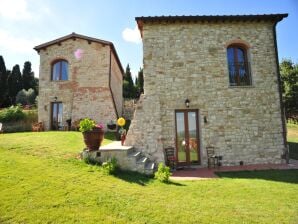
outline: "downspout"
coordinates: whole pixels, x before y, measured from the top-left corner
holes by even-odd
[[[119,116],[116,105],[113,93],[111,86],[111,68],[112,58],[111,60],[112,54],[111,47],[110,45],[110,50],[109,65],[109,88],[110,90],[113,103],[114,109],[116,113],[117,118],[118,120]]]
[[[283,135],[284,145],[286,149],[287,147],[287,131],[285,119],[285,115],[284,106],[282,98],[282,94],[281,81],[279,65],[278,54],[277,47],[276,30],[276,26],[278,22],[279,21],[275,21],[275,22],[273,26],[274,47],[276,60],[277,78],[279,94],[280,102],[281,118],[283,131]],[[286,152],[287,154],[287,151]]]

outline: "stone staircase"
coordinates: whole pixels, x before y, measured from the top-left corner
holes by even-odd
[[[156,170],[156,165],[154,161],[152,161],[141,152],[136,149],[132,146],[121,146],[121,143],[117,141],[104,146],[100,147],[100,149],[96,151],[92,151],[84,150],[82,153],[82,158],[91,160],[97,162],[101,163],[107,161],[112,158],[116,158],[120,169],[134,171],[148,175],[153,175]]]

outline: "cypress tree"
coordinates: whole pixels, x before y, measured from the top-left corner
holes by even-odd
[[[123,97],[126,98],[135,98],[136,92],[133,81],[131,73],[129,63],[126,68],[126,69],[123,82]]]
[[[140,70],[138,73],[138,88],[140,93],[144,93],[144,81],[143,70],[141,67]]]
[[[0,107],[2,106],[6,99],[7,95],[7,73],[5,63],[3,58],[0,54]]]
[[[24,63],[24,67],[22,73],[23,87],[25,90],[29,90],[30,88],[34,88],[34,72],[32,70],[31,66],[31,62],[28,61]]]
[[[12,70],[9,76],[8,77],[7,81],[8,87],[8,93],[11,103],[11,104],[15,104],[15,99],[17,94],[21,89],[22,91],[22,79],[19,65],[15,65]]]

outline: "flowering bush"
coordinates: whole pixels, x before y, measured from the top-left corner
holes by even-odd
[[[94,130],[92,129],[96,126],[95,121],[89,118],[84,118],[86,119],[81,120],[79,125],[80,125],[79,131],[84,132]]]
[[[96,124],[95,121],[89,118],[84,118],[86,119],[81,120],[79,124],[80,128],[79,126],[79,131],[84,132],[93,130],[95,128],[99,129],[103,129],[104,127],[102,123]]]
[[[95,127],[101,129],[105,128],[103,127],[105,126],[101,123],[97,124],[96,123]]]

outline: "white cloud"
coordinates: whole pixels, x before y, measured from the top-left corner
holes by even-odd
[[[122,33],[122,36],[125,41],[135,43],[141,43],[141,38],[140,31],[139,31],[137,26],[133,29],[129,28],[125,28]]]
[[[42,42],[41,41],[37,39],[33,40],[31,40],[20,37],[14,35],[10,32],[6,30],[2,29],[0,29],[0,48],[6,49],[17,53],[32,53],[34,45],[35,46]]]
[[[28,19],[32,18],[32,16],[27,7],[27,2],[24,0],[0,0],[0,17],[2,17],[7,19],[18,20]]]

